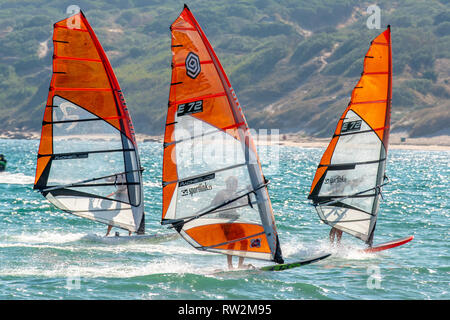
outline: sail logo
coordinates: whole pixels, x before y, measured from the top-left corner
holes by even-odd
[[[198,113],[203,111],[203,100],[197,100],[199,101],[188,102],[190,103],[185,103],[178,105],[177,114],[178,117],[185,115],[193,114],[194,113]]]
[[[361,127],[362,120],[358,120],[356,121],[344,122],[342,126],[342,128],[341,133],[353,131],[358,131],[362,128]]]
[[[255,238],[257,239],[252,239],[250,242],[250,247],[253,248],[260,248],[261,246],[261,239],[259,238]]]
[[[185,196],[190,195],[192,196],[197,193],[212,190],[212,185],[208,185],[205,181],[205,183],[201,183],[195,187],[190,188],[183,190],[181,190],[181,196]]]
[[[61,118],[57,118],[56,115],[60,113],[55,109],[53,116],[53,120],[54,122],[63,121],[67,121],[72,122],[72,123],[64,129],[67,131],[69,131],[73,129],[77,125],[76,121],[80,119],[79,115],[75,114],[71,114],[70,108],[76,112],[77,106],[69,102],[64,102],[59,105],[59,110],[62,114]],[[64,126],[66,124],[64,123],[56,123],[55,126],[59,128]]]
[[[186,69],[186,73],[190,78],[194,79],[197,77],[201,70],[200,62],[199,57],[195,53],[189,52],[189,53],[186,58],[185,63]]]
[[[337,176],[325,179],[324,184],[328,184],[343,183],[347,182],[347,180],[343,175],[341,176]]]

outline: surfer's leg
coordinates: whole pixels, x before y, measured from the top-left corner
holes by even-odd
[[[245,258],[243,257],[239,257],[239,260],[238,269],[257,269],[251,264],[246,264],[245,266],[244,261]]]
[[[108,236],[112,228],[112,226],[110,225],[108,225],[107,232],[105,236]]]
[[[335,243],[334,242],[335,234],[336,229],[333,227],[332,227],[329,234],[329,239],[331,244]]]
[[[243,261],[244,263],[244,257],[239,257],[238,268],[243,268],[244,266]]]
[[[231,255],[227,255],[227,259],[228,267],[231,271],[233,268],[232,261],[232,257]]]
[[[342,232],[343,231],[339,230],[336,229],[337,240],[337,244],[340,245],[340,243],[342,236]]]

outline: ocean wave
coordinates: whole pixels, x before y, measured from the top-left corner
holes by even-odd
[[[0,172],[0,184],[15,184],[22,185],[33,184],[34,182],[34,177],[25,175],[22,173]]]

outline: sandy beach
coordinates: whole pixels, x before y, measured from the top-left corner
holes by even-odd
[[[400,134],[391,134],[389,141],[389,148],[392,149],[415,150],[442,151],[450,151],[450,136],[445,135],[432,137],[420,138],[410,138]],[[308,147],[315,148],[324,148],[328,146],[331,138],[314,138],[293,134],[280,135],[280,145],[293,146],[308,148]]]
[[[450,136],[446,135],[432,137],[410,138],[402,134],[395,133],[390,135],[389,145],[389,149],[417,150],[440,151],[450,151]],[[322,138],[308,137],[302,134],[281,134],[273,140],[269,137],[257,137],[253,136],[256,144],[260,145],[269,144],[273,144],[296,147],[309,148],[323,148],[327,147],[330,141],[330,138]],[[0,133],[0,139],[40,139],[40,133],[36,132],[20,132],[6,131]],[[157,136],[153,135],[137,134],[136,138],[138,142],[158,142],[162,143],[163,139],[162,135]]]

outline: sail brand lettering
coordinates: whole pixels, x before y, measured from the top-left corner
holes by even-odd
[[[342,126],[342,128],[341,133],[353,131],[358,131],[362,128],[361,127],[362,120],[358,120],[356,121],[344,122]]]
[[[181,191],[181,195],[184,196],[189,195],[189,193],[192,197],[195,193],[207,191],[212,189],[212,185],[209,185],[205,182],[204,184],[200,183],[198,186],[182,190]]]
[[[194,184],[202,182],[209,180],[215,179],[215,173],[213,173],[211,174],[205,175],[203,176],[190,179],[182,181],[179,181],[178,185],[179,187],[183,187],[192,184]]]
[[[88,158],[88,153],[77,153],[75,154],[67,154],[55,155],[53,156],[53,160],[60,160],[77,159]]]
[[[347,180],[343,175],[341,176],[337,176],[325,179],[324,185],[325,184],[330,184],[339,183],[343,183],[347,181]]]
[[[197,100],[199,101],[195,101],[178,105],[177,114],[178,117],[185,115],[201,112],[203,111],[203,100]]]

